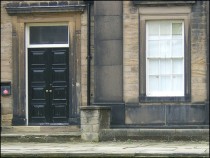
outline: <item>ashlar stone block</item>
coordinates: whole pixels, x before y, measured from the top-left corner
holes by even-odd
[[[102,129],[109,129],[110,127],[110,117],[111,107],[107,106],[108,107],[102,106],[84,106],[86,107],[81,107],[81,139],[85,141],[99,141],[100,137],[100,133]]]

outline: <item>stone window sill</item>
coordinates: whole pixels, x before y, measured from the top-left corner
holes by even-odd
[[[195,1],[163,1],[165,0],[161,1],[156,0],[150,1],[135,0],[133,0],[133,4],[136,5],[157,5],[155,6],[160,5],[180,5],[193,4],[197,2]]]

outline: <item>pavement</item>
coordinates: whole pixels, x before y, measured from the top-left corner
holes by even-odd
[[[205,141],[170,141],[172,142],[164,141],[151,141],[145,140],[133,141],[135,140],[129,141],[123,141],[125,142],[119,141],[97,142],[78,142],[52,143],[45,143],[29,142],[25,143],[15,142],[1,142],[1,157],[209,157],[209,142]]]

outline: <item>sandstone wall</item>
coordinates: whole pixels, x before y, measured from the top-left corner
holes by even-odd
[[[1,82],[8,81],[9,81],[12,83],[13,83],[12,76],[12,35],[12,23],[11,18],[7,13],[5,8],[4,7],[6,3],[9,3],[6,1],[1,1]],[[12,106],[12,102],[13,94],[9,96],[1,96],[1,121],[2,125],[11,125],[12,113],[13,109]]]
[[[207,47],[206,26],[207,26],[206,21],[207,21],[206,17],[206,13],[207,1],[196,1],[196,4],[192,4],[192,12],[190,16],[190,24],[191,30],[190,34],[191,50],[190,52],[191,56],[191,99],[192,103],[205,102],[207,98],[207,83],[206,78],[207,72],[206,51]],[[139,46],[139,29],[139,19],[138,15],[139,13],[138,6],[133,5],[133,2],[129,1],[123,1],[123,11],[124,13],[123,18],[124,40],[123,48],[124,52],[124,56],[123,60],[124,64],[124,102],[138,102],[139,92],[139,71],[141,68],[141,62],[139,68]]]

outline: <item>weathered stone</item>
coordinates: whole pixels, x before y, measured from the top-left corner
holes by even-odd
[[[81,132],[87,133],[85,132],[90,132],[90,133],[94,131],[93,126],[99,126],[97,125],[83,124],[81,124]]]
[[[101,129],[108,129],[110,125],[110,113],[111,107],[87,106],[85,107],[81,107],[81,138],[86,141],[99,141],[99,138]]]
[[[99,133],[82,133],[81,135],[81,139],[85,141],[89,141],[98,142],[99,140]]]

